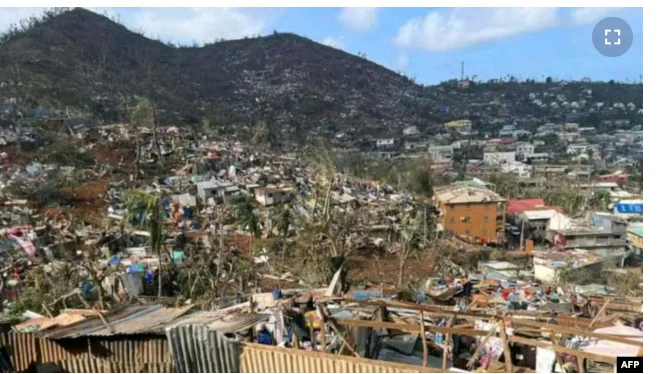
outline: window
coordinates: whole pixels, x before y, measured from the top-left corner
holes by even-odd
[[[489,218],[486,214],[484,217],[483,215],[483,222],[488,222]]]
[[[218,192],[217,190],[211,190],[210,193],[211,191],[211,195],[216,196]]]
[[[466,203],[466,208],[469,209],[473,208],[472,207],[472,204],[468,203],[467,205]]]
[[[488,229],[483,229],[483,233],[484,235],[488,235]]]
[[[466,236],[470,236],[470,230],[465,230],[465,234]]]
[[[449,221],[450,223],[454,223],[455,221],[455,217],[451,216],[453,217],[450,217]]]

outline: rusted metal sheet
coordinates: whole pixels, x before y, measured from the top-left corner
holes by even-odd
[[[19,371],[26,370],[32,363],[37,361],[37,351],[35,341],[31,334],[1,333],[0,336],[0,347],[6,348],[6,352],[10,355],[10,361],[14,370]]]
[[[103,357],[114,361],[125,362],[172,362],[167,341],[164,337],[148,337],[150,338],[134,339],[106,340],[100,341],[100,345],[108,352],[108,357]]]
[[[26,369],[29,365],[35,362],[39,363],[65,361],[74,361],[96,359],[101,359],[113,362],[118,362],[127,365],[147,363],[170,364],[172,360],[167,341],[164,337],[153,337],[109,340],[94,338],[87,338],[52,340],[37,338],[35,334],[23,333],[1,333],[0,338],[0,347],[6,347],[13,368],[18,371]]]
[[[207,325],[208,329],[219,331],[225,334],[230,334],[247,329],[256,325],[259,323],[268,321],[271,315],[267,314],[245,313],[222,314],[215,312],[197,312],[181,318],[170,324],[169,327],[174,327],[186,325]]]
[[[37,336],[44,338],[52,339],[73,338],[82,337],[106,328],[102,320],[98,317],[88,317],[87,319],[71,325],[59,327],[40,332]],[[114,324],[136,314],[141,313],[149,309],[147,306],[138,306],[134,307],[130,307],[118,310],[112,313],[105,314],[105,318],[110,324]],[[150,308],[156,308],[161,306],[151,306]]]
[[[131,372],[142,373],[172,373],[172,367],[170,363],[125,363],[107,360],[97,359],[82,359],[80,360],[63,360],[57,361],[57,366],[67,372],[72,373],[127,373]]]
[[[166,334],[173,360],[173,364],[176,372],[187,373],[228,373],[239,372],[238,360],[236,343],[229,341],[221,332],[214,330],[210,330],[206,325],[185,325],[183,326],[171,327],[166,330]]]
[[[280,373],[304,373],[313,372],[336,373],[407,373],[440,372],[444,371],[428,367],[423,367],[366,359],[316,352],[274,347],[247,343],[232,343],[239,346],[239,371],[243,373],[269,372]]]

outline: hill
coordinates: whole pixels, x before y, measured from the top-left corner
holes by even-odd
[[[465,91],[443,86],[422,86],[405,77],[371,61],[293,34],[282,33],[261,37],[219,42],[199,47],[178,47],[147,38],[105,17],[84,9],[76,8],[59,14],[51,15],[0,42],[0,81],[5,82],[0,89],[0,98],[15,97],[33,107],[75,108],[94,117],[110,121],[121,120],[124,102],[138,96],[151,98],[158,106],[158,117],[162,122],[197,123],[204,117],[212,118],[219,125],[266,123],[282,133],[315,132],[320,134],[345,129],[368,133],[399,132],[403,126],[416,125],[422,128],[464,115],[472,115],[472,105],[490,97],[502,102],[503,110],[486,110],[474,116],[484,122],[491,118],[521,116],[527,113],[527,98],[519,97],[527,90],[504,85],[512,94],[502,94],[494,87],[479,85]],[[539,118],[555,114],[546,110],[531,112]],[[636,86],[629,90],[641,92]]]

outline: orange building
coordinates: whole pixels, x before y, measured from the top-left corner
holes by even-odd
[[[447,231],[459,236],[470,242],[486,242],[505,243],[505,220],[507,205],[507,201],[494,192],[485,188],[478,187],[452,185],[445,187],[434,189],[434,201],[439,214],[437,231]]]

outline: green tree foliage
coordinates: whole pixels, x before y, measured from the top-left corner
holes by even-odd
[[[134,189],[128,193],[124,206],[126,213],[124,218],[131,224],[148,229],[150,236],[150,247],[152,253],[157,253],[159,262],[158,281],[158,296],[162,297],[162,249],[164,244],[163,213],[160,197],[142,190]]]

